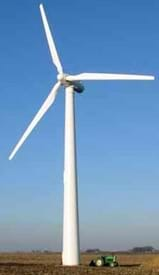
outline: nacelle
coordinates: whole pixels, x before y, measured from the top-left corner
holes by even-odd
[[[84,90],[84,85],[79,81],[66,81],[70,83],[68,84],[71,84],[73,87],[74,91],[79,92],[77,93],[82,93]]]

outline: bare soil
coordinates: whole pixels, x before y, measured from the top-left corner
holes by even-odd
[[[118,259],[120,266],[115,268],[103,267],[99,268],[95,267],[89,267],[89,264],[92,259],[99,255],[81,254],[81,265],[78,267],[63,267],[61,264],[61,254],[55,253],[1,253],[0,256],[0,275],[49,275],[53,274],[62,275],[73,275],[82,274],[97,275],[95,274],[104,275],[104,274],[111,275],[130,275],[128,274],[137,275],[159,275],[159,255],[155,254],[136,255],[122,254],[118,254]]]

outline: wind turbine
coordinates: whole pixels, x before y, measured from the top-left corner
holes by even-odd
[[[77,179],[76,152],[75,123],[75,113],[74,100],[75,92],[81,93],[85,89],[81,81],[86,80],[155,80],[154,76],[148,75],[137,75],[121,74],[99,73],[83,73],[75,75],[65,74],[58,55],[56,48],[55,43],[50,30],[46,16],[43,5],[40,3],[40,10],[43,23],[52,59],[54,65],[56,66],[58,74],[57,75],[57,83],[53,87],[50,93],[38,112],[26,130],[10,155],[8,160],[11,160],[30,134],[40,120],[52,105],[55,99],[60,87],[63,86],[65,90],[65,140],[64,163],[64,202],[63,225],[63,246],[62,261],[63,265],[69,265],[71,266],[80,264],[80,255],[79,232],[78,200]]]

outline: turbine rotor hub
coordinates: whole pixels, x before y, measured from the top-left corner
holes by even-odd
[[[77,93],[82,93],[84,91],[84,87],[80,81],[69,81],[65,78],[69,75],[67,74],[65,74],[61,73],[63,74],[58,74],[57,76],[57,80],[60,81],[61,85],[65,86],[63,87],[73,86],[74,91],[79,92]]]
[[[66,75],[62,73],[57,75],[57,80],[61,82],[62,84],[67,80],[65,79]]]

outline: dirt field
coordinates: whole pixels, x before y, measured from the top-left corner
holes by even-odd
[[[100,268],[92,267],[87,266],[92,258],[96,257],[96,255],[82,254],[81,259],[81,266],[77,267],[62,267],[60,263],[61,261],[61,255],[56,253],[49,254],[35,253],[0,253],[0,275],[26,275],[48,275],[55,274],[60,275],[64,274],[68,275],[75,274],[73,275],[81,274],[85,274],[94,275],[98,274],[100,275],[104,274],[111,275],[130,275],[128,274],[137,275],[155,275],[159,274],[159,255],[135,255],[119,254],[118,259],[121,267],[112,268],[104,267]]]

